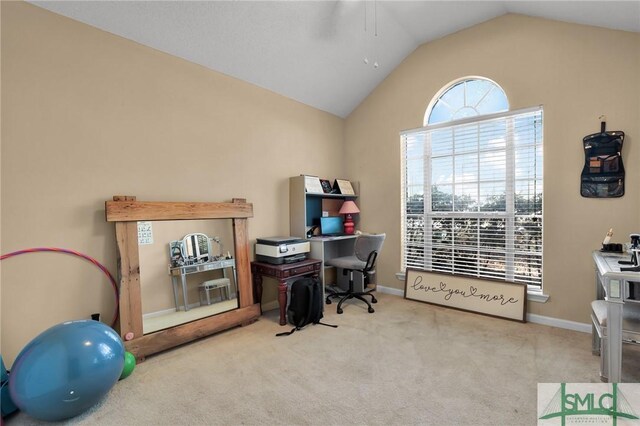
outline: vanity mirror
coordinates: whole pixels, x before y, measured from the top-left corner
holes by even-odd
[[[112,201],[105,202],[106,220],[115,224],[119,271],[120,293],[120,311],[119,330],[127,350],[141,360],[146,356],[207,335],[240,325],[248,325],[260,316],[260,305],[255,303],[250,276],[247,219],[253,216],[252,206],[243,199],[235,199],[230,203],[184,202],[141,202],[130,196],[114,196]],[[213,261],[233,261],[237,299],[230,310],[146,334],[143,330],[140,264],[140,248],[138,244],[137,221],[193,221],[229,218],[232,226],[233,250],[229,259],[218,259]],[[209,265],[210,255],[215,259],[210,240],[206,233],[197,232],[186,235],[182,240],[173,241],[169,246],[170,260],[179,249],[185,260],[191,258],[196,266]],[[167,249],[167,239],[164,244],[164,254]],[[190,244],[192,248],[179,247]],[[182,244],[172,244],[178,241]]]
[[[203,233],[189,233],[181,240],[174,240],[169,243],[169,254],[171,267],[190,265],[219,260],[225,257],[221,240],[218,236],[210,237]],[[217,250],[214,250],[213,243],[217,245]]]
[[[211,246],[209,237],[202,233],[193,233],[185,236],[182,241],[183,253],[183,257],[186,264],[204,262],[208,261],[209,255],[211,251]]]

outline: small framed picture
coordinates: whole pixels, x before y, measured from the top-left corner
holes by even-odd
[[[336,178],[334,187],[338,189],[340,194],[347,195],[355,195],[355,193],[352,186],[350,181],[346,180],[337,179]]]
[[[330,181],[325,179],[321,179],[320,182],[324,193],[332,193],[332,191],[333,189]]]
[[[324,192],[320,182],[319,178],[315,176],[305,176],[305,188],[307,193],[320,193],[320,194]]]

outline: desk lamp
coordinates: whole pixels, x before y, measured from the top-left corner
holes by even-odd
[[[339,211],[339,214],[344,214],[346,215],[344,223],[344,232],[347,234],[354,234],[354,224],[352,214],[356,214],[360,212],[360,211],[354,201],[349,200],[344,202]]]

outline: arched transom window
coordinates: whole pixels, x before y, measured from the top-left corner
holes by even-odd
[[[488,79],[480,77],[468,77],[454,82],[447,86],[434,98],[429,106],[425,115],[424,126],[482,115],[507,111],[509,110],[509,103],[506,95],[500,86]]]

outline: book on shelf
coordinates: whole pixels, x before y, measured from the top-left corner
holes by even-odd
[[[331,193],[335,193],[338,192],[334,190],[332,186],[330,181],[326,179],[322,179],[320,180],[322,188],[325,194],[326,193],[331,194]]]

